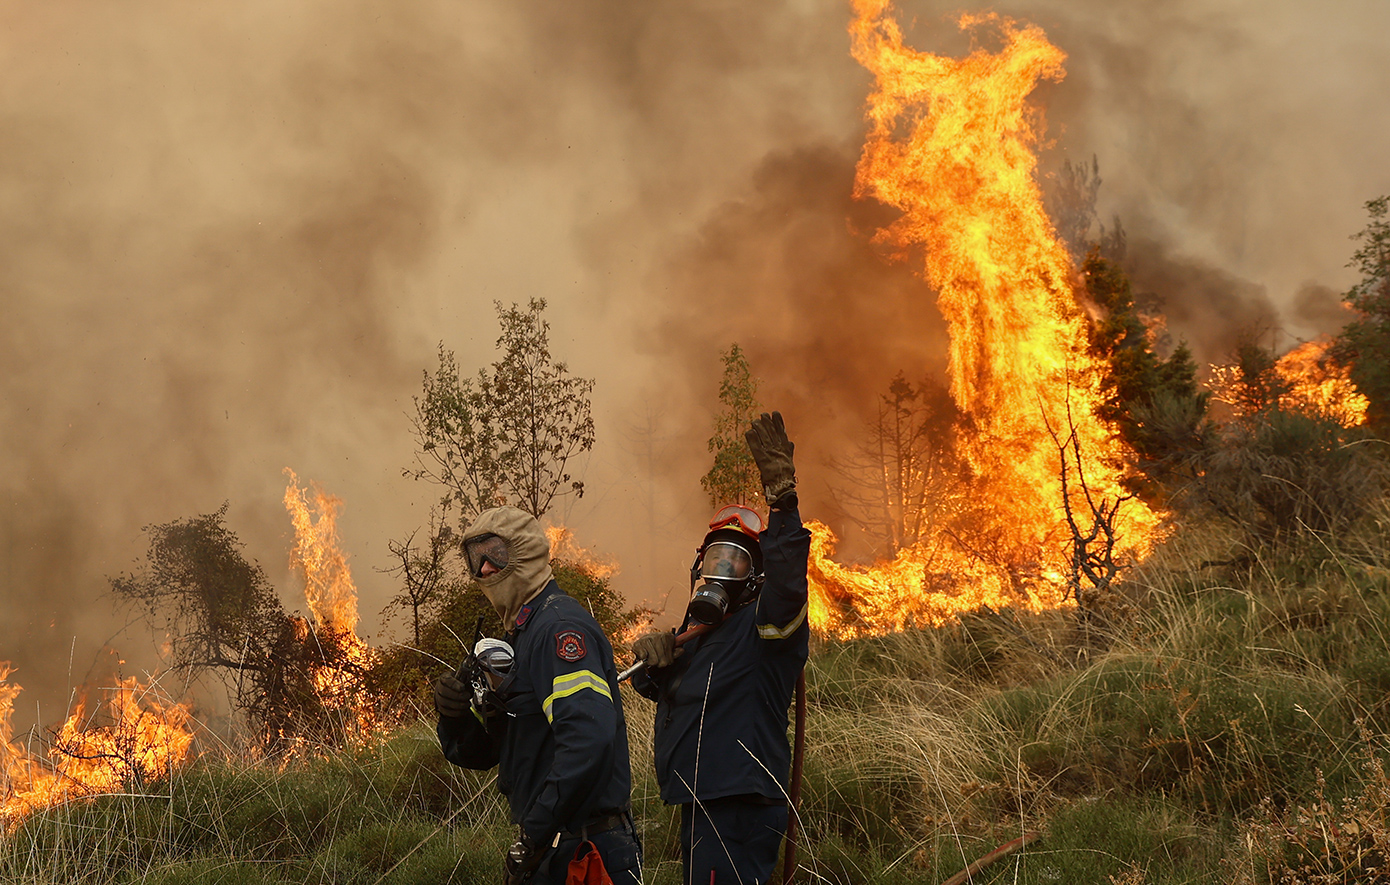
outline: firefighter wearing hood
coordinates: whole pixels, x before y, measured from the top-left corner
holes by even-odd
[[[515,507],[500,507],[481,513],[464,534],[463,545],[470,571],[508,630],[504,642],[484,640],[458,674],[443,676],[435,684],[435,704],[439,715],[438,736],[448,761],[478,771],[498,766],[498,782],[520,831],[504,862],[508,883],[565,883],[572,861],[596,862],[599,858],[615,885],[636,885],[642,880],[640,843],[629,811],[630,786],[629,747],[611,646],[591,614],[552,580],[549,543],[537,519]]]
[[[746,434],[771,509],[765,530],[757,512],[742,506],[724,507],[713,519],[692,566],[692,597],[678,632],[649,634],[634,642],[633,654],[647,665],[633,676],[633,687],[656,703],[654,741],[656,773],[663,801],[681,806],[681,843],[686,885],[763,885],[771,880],[788,820],[788,778],[791,756],[787,740],[788,710],[797,679],[807,661],[809,644],[807,566],[811,536],[799,518],[791,444],[779,413],[762,414]],[[705,631],[678,648],[675,635],[704,624]]]

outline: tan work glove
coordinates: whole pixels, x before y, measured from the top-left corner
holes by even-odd
[[[632,649],[635,659],[644,663],[649,667],[659,669],[669,666],[684,650],[677,647],[674,633],[656,631],[643,636],[633,642]]]
[[[793,460],[794,444],[788,439],[780,412],[775,411],[770,414],[764,413],[752,423],[745,436],[750,451],[760,473],[765,501],[773,508],[780,498],[795,490],[796,480]]]

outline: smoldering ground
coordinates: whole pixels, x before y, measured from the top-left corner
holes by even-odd
[[[583,541],[624,564],[619,586],[636,600],[678,592],[706,510],[698,485],[723,346],[745,343],[769,405],[782,406],[796,431],[808,510],[827,506],[820,466],[854,432],[893,373],[939,368],[945,340],[924,284],[865,244],[883,210],[848,199],[869,77],[849,59],[846,4],[821,0],[749,5],[717,2],[415,3],[81,4],[0,4],[0,415],[0,601],[8,627],[0,653],[26,688],[17,718],[55,718],[31,704],[59,705],[123,622],[103,596],[105,577],[135,567],[144,526],[231,505],[228,522],[296,608],[285,564],[289,527],[280,504],[286,465],[345,499],[340,525],[362,594],[366,633],[392,590],[385,542],[422,524],[434,491],[400,477],[412,454],[405,414],[441,339],[470,367],[492,359],[493,301],[548,297],[554,350],[578,374],[594,378],[599,440],[583,467],[589,493],[557,511]],[[1390,189],[1383,166],[1390,123],[1368,111],[1390,87],[1390,65],[1373,41],[1389,24],[1383,3],[1346,3],[1332,13],[1292,3],[1169,3],[1157,8],[1017,0],[994,8],[1038,22],[1070,56],[1066,81],[1043,88],[1055,157],[1100,158],[1102,221],[1118,212],[1134,242],[1155,242],[1154,274],[1136,281],[1165,300],[1173,335],[1193,338],[1270,313],[1295,336],[1320,331],[1292,310],[1298,291],[1349,284],[1345,264],[1364,201]],[[941,3],[911,3],[902,10],[911,42],[925,49],[966,47]],[[136,668],[154,663],[130,630],[115,638]]]

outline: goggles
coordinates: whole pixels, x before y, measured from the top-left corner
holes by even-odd
[[[509,561],[508,543],[498,535],[488,534],[465,540],[464,549],[470,573],[475,577],[481,578],[484,563],[489,563],[499,571],[505,569]]]
[[[764,528],[762,519],[757,512],[748,507],[734,504],[725,506],[719,510],[709,524],[709,530],[714,531],[727,528],[739,531],[756,540]]]
[[[751,554],[744,548],[730,541],[714,541],[707,546],[701,559],[699,575],[703,578],[736,581],[746,580],[753,575],[753,562]]]

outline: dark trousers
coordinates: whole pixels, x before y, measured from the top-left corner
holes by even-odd
[[[642,850],[640,840],[630,816],[626,816],[622,824],[600,833],[591,833],[588,837],[602,857],[605,869],[615,885],[641,885]],[[583,840],[577,837],[563,838],[556,847],[548,853],[527,885],[565,885],[569,866]]]
[[[773,877],[788,819],[788,809],[785,804],[768,805],[738,797],[731,797],[681,805],[681,845],[686,885],[767,885]]]

